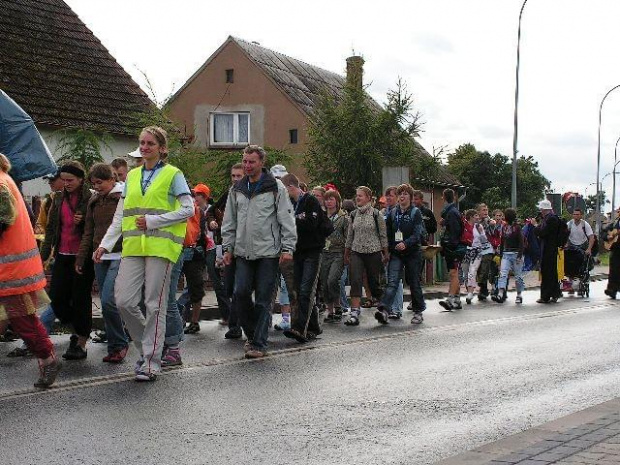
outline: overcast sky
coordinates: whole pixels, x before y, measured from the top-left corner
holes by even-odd
[[[316,0],[309,2],[239,0],[231,1],[175,0],[65,0],[138,83],[146,89],[143,71],[152,83],[158,99],[163,100],[182,85],[231,34],[318,66],[344,75],[345,59],[354,51],[365,56],[365,83],[370,84],[369,91],[380,103],[400,76],[407,84],[426,123],[420,141],[430,153],[434,147],[447,146],[449,150],[471,141],[478,149],[512,156],[516,44],[518,16],[523,0],[420,0],[368,2]],[[522,26],[519,120],[519,153],[534,156],[556,191],[583,190],[596,179],[598,108],[605,93],[620,82],[619,41],[620,0],[529,0],[525,7]],[[612,170],[615,144],[620,136],[620,89],[611,93],[603,106],[601,179]],[[603,180],[604,189],[611,195],[611,175]],[[588,188],[588,194],[595,192],[594,184]]]

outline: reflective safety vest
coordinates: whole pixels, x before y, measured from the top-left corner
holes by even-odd
[[[127,176],[122,225],[123,246],[122,257],[135,256],[147,256],[164,258],[176,263],[182,251],[186,228],[186,221],[157,229],[139,230],[136,225],[136,219],[141,216],[148,215],[159,215],[179,210],[180,204],[177,198],[171,205],[169,198],[169,193],[174,176],[181,170],[170,165],[164,165],[143,195],[141,185],[142,168],[137,168],[130,171]]]
[[[17,187],[8,174],[0,171],[0,184],[8,187],[9,191],[16,201],[16,219],[13,225],[9,226],[0,237],[0,297],[17,295],[44,289],[46,285],[46,278],[43,270],[43,266],[28,213],[21,195]]]

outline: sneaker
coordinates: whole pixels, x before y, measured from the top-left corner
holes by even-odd
[[[253,349],[252,341],[248,340],[244,343],[244,351],[246,352],[252,349]]]
[[[388,315],[387,311],[383,310],[377,310],[374,315],[376,320],[380,323],[385,324],[383,325],[388,324],[389,320],[388,319]]]
[[[392,311],[388,313],[388,318],[390,319],[397,320],[402,318],[402,314],[403,313],[399,312]]]
[[[523,299],[522,296],[518,295],[517,294],[515,301],[516,304],[521,304],[523,303]]]
[[[242,336],[242,330],[239,328],[231,328],[224,334],[225,339],[240,339]]]
[[[180,349],[176,348],[174,349],[166,348],[165,353],[162,358],[162,367],[168,367],[182,365],[183,363],[181,358],[181,354]]]
[[[40,367],[40,375],[38,380],[34,383],[34,387],[39,388],[45,389],[49,387],[54,383],[57,376],[61,368],[62,364],[55,359],[51,364],[44,366]]]
[[[80,346],[76,344],[75,348],[69,347],[66,352],[61,356],[66,360],[81,360],[87,358],[87,351]]]
[[[407,310],[413,310],[413,304],[414,303],[410,302],[407,307]]]
[[[140,382],[151,382],[156,381],[157,377],[158,376],[154,373],[149,373],[142,371],[138,371],[135,377],[135,381]]]
[[[422,323],[424,319],[422,314],[420,313],[415,313],[412,318],[411,320],[411,324],[420,324]]]
[[[305,343],[309,341],[310,340],[299,331],[295,329],[288,329],[283,332],[284,336],[291,339],[295,339],[297,342],[301,343]]]
[[[279,324],[275,324],[274,327],[275,330],[282,331],[286,331],[291,329],[291,326],[289,321],[286,321],[282,320]]]
[[[471,305],[473,300],[473,297],[470,298],[469,296],[465,298],[467,306],[468,305]]]
[[[144,364],[144,359],[143,357],[139,357],[141,358],[137,360],[134,365],[134,372],[136,375],[141,372],[142,365]]]
[[[337,321],[334,314],[332,313],[328,313],[325,317],[323,321],[325,323],[333,323]]]
[[[184,329],[184,334],[195,334],[199,332],[200,332],[200,327],[199,323],[190,323],[188,327]]]
[[[447,311],[452,311],[453,309],[452,303],[450,300],[446,299],[446,300],[439,301],[439,305],[445,309]]]
[[[478,295],[478,300],[481,301],[486,301],[488,297],[488,294],[484,294],[480,293]]]
[[[256,348],[251,348],[250,350],[246,351],[245,356],[246,359],[257,359],[265,357],[266,353]]]
[[[461,301],[462,300],[459,299],[455,300],[451,303],[453,311],[454,310],[458,310],[462,309],[462,306]]]
[[[108,339],[105,331],[100,331],[95,334],[96,335],[92,338],[92,342],[95,343],[106,343]]]
[[[7,357],[11,358],[20,357],[24,357],[32,355],[32,354],[28,348],[21,347],[17,347],[8,353],[7,352]]]
[[[119,350],[111,353],[106,356],[103,358],[103,362],[110,363],[115,363],[115,364],[123,362],[126,356],[128,351],[127,347],[124,348]]]

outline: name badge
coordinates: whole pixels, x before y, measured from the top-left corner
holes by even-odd
[[[399,229],[395,234],[395,241],[398,242],[402,242],[403,240],[403,235],[401,231]]]

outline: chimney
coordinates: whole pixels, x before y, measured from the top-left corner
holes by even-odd
[[[354,55],[346,59],[347,66],[346,77],[347,84],[361,89],[363,85],[363,71],[364,59],[360,56]]]

